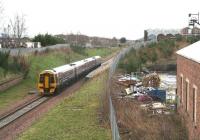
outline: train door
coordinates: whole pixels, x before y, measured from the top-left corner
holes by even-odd
[[[50,75],[49,74],[45,74],[44,79],[44,87],[45,89],[49,89],[50,85]]]

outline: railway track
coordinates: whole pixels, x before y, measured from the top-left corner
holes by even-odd
[[[51,97],[40,97],[20,107],[13,111],[8,114],[5,115],[0,118],[0,129],[6,126],[14,121],[20,117],[27,113],[35,108],[49,99]]]
[[[8,125],[15,121],[19,118],[26,114],[37,107],[51,98],[49,95],[49,97],[45,96],[43,97],[39,97],[21,106],[10,112],[9,113],[2,116],[0,116],[0,130],[7,126]],[[108,62],[114,57],[112,57],[108,60],[104,60],[104,62]]]

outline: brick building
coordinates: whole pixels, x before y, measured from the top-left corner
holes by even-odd
[[[195,35],[200,35],[200,28],[194,27],[192,30],[192,34]]]
[[[200,41],[199,41],[195,43],[178,51],[177,52],[177,93],[179,101],[178,108],[178,112],[181,114],[182,118],[182,122],[183,120],[186,124],[188,130],[189,138],[191,140],[200,140]]]
[[[180,33],[182,34],[180,35],[189,35],[190,33],[190,28],[188,27],[184,27],[186,28],[181,29]]]
[[[181,29],[180,33],[182,33],[180,34],[186,36],[193,35],[200,35],[200,28],[196,27],[191,28],[187,27],[186,27],[182,29]]]

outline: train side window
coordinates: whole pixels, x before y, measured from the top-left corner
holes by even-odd
[[[52,75],[50,75],[50,83],[54,83],[54,76]]]

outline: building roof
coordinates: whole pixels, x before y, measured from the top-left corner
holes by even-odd
[[[200,41],[199,41],[197,42],[196,42],[180,50],[176,52],[177,54],[182,56],[186,58],[194,61],[198,63],[200,63]]]

